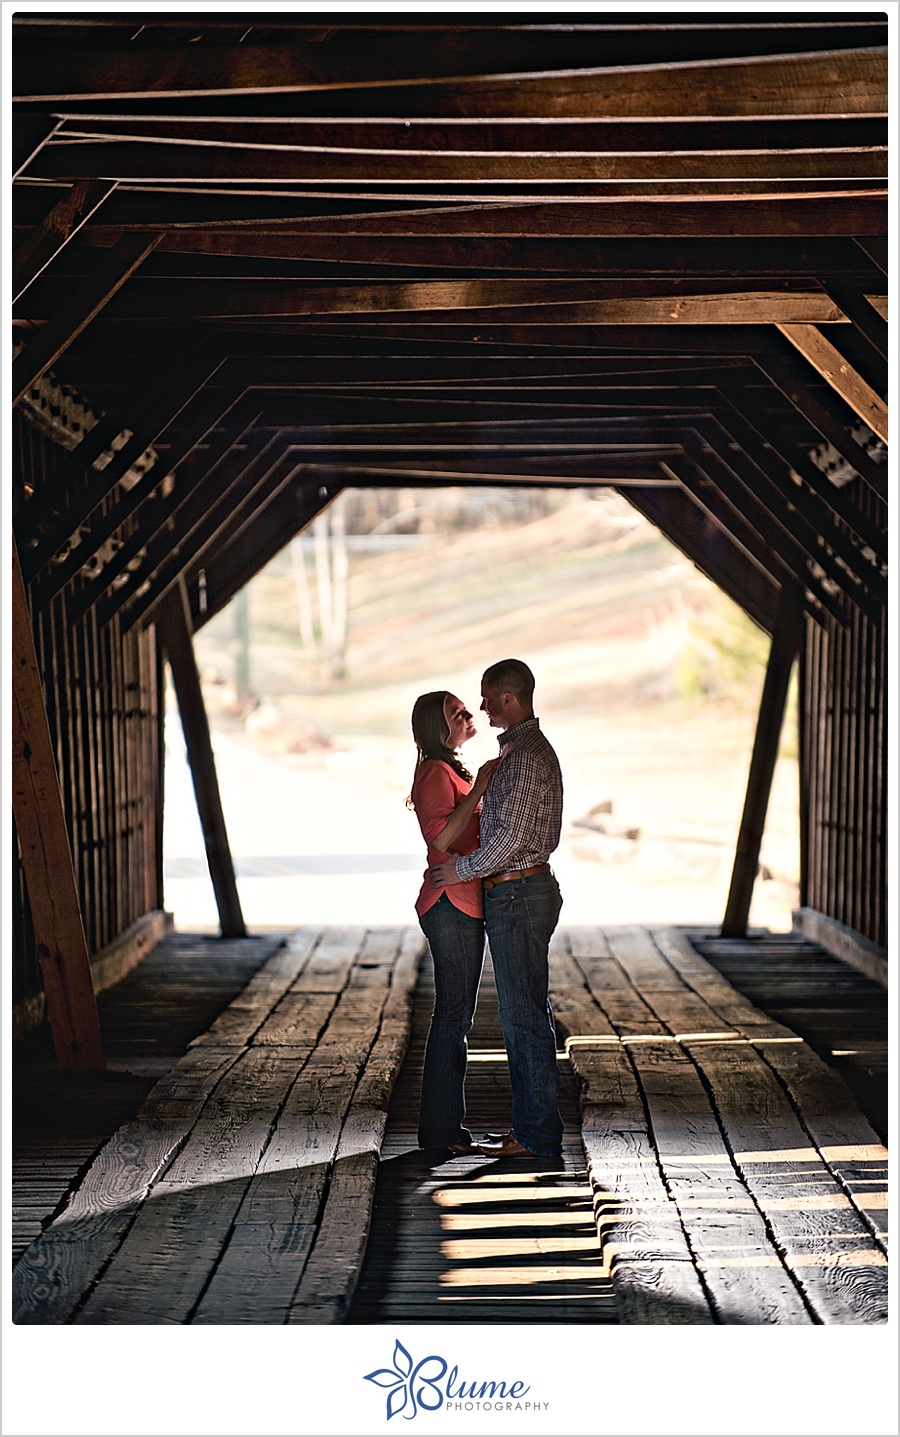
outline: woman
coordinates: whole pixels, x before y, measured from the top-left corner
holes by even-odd
[[[457,750],[477,732],[471,714],[456,696],[444,690],[419,696],[412,710],[412,730],[418,753],[410,799],[428,847],[426,877],[415,908],[433,956],[435,1003],[425,1054],[418,1131],[420,1148],[448,1148],[459,1155],[473,1150],[472,1136],[462,1123],[465,1115],[464,1087],[467,1055],[466,1035],[472,1025],[484,954],[484,936],[481,880],[473,879],[440,889],[429,883],[428,869],[451,853],[468,854],[479,846],[478,806],[497,760],[482,764],[474,783]]]

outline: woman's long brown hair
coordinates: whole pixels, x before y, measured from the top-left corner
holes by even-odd
[[[413,780],[424,762],[433,759],[445,762],[461,777],[471,783],[472,775],[462,762],[458,752],[449,748],[449,731],[443,705],[450,691],[435,691],[419,696],[415,701],[412,712],[412,731],[417,750],[417,757]]]

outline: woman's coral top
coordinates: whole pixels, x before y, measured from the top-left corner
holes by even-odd
[[[440,760],[430,759],[419,766],[414,779],[411,797],[422,832],[428,847],[428,868],[446,859],[447,854],[433,846],[433,840],[438,837],[454,810],[470,790],[471,784],[458,775],[448,764]],[[438,889],[429,882],[426,868],[424,883],[416,903],[416,914],[421,917],[445,892],[453,905],[463,912],[478,918],[483,917],[482,885],[480,879],[472,879]],[[452,846],[456,854],[469,854],[479,846],[479,821],[477,811]]]

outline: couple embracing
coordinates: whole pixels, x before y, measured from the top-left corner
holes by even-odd
[[[548,946],[562,907],[559,889],[548,860],[559,843],[562,809],[562,782],[557,755],[543,734],[533,709],[534,677],[525,662],[511,658],[490,666],[483,675],[480,707],[499,734],[500,757],[482,765],[473,781],[458,751],[476,732],[471,713],[455,695],[443,690],[418,698],[411,717],[418,758],[410,797],[428,847],[428,870],[415,908],[433,956],[436,997],[424,1062],[418,1138],[420,1147],[497,1157],[559,1157],[563,1127],[557,1107],[558,1084],[555,1029],[548,999]],[[512,1090],[512,1130],[477,1143],[464,1125],[467,1034],[472,1024],[483,961],[485,932],[490,945]]]

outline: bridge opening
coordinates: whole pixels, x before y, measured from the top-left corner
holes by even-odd
[[[564,889],[567,922],[653,921],[719,925],[725,910],[769,645],[768,637],[621,495],[607,488],[347,489],[194,636],[242,910],[249,927],[341,922],[408,923],[425,858],[417,823],[405,806],[414,761],[408,718],[416,694],[446,686],[477,710],[481,671],[499,656],[523,656],[537,674],[536,710],[560,755],[567,789],[563,837],[553,861]],[[218,921],[174,697],[170,690],[167,726],[165,901],[180,928],[216,930]],[[799,857],[796,716],[790,695],[750,913],[750,925],[786,931],[798,901]],[[495,738],[483,715],[476,715],[479,731],[464,752],[471,767],[495,753]]]

